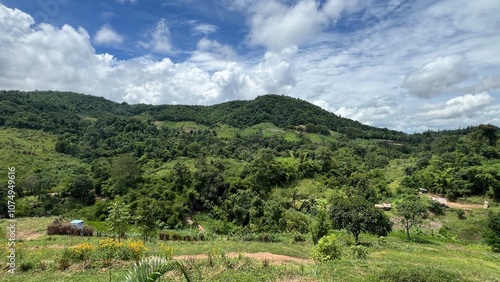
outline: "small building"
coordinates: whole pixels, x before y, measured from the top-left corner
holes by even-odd
[[[424,188],[419,188],[419,192],[422,193],[428,193],[428,190]]]
[[[83,228],[83,222],[84,224],[83,220],[74,220],[70,222],[70,225],[78,229],[82,230]]]

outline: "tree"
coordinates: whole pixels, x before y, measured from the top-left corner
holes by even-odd
[[[128,192],[129,188],[134,187],[139,180],[141,176],[141,172],[134,159],[132,155],[128,154],[123,154],[113,159],[111,169],[111,176],[113,184],[111,187],[107,187],[109,191],[104,191],[108,194],[112,196],[120,195],[120,196],[125,194]]]
[[[88,176],[84,174],[80,174],[75,177],[70,185],[66,191],[70,194],[72,198],[77,199],[86,204],[93,204],[95,201],[93,189],[94,189],[92,180]]]
[[[140,233],[145,241],[151,238],[155,235],[158,228],[157,224],[158,214],[158,205],[156,199],[147,198],[143,198],[138,201],[137,210],[135,213],[135,223]]]
[[[333,226],[338,229],[344,229],[353,234],[357,245],[359,242],[359,236],[361,232],[364,232],[380,236],[386,236],[392,229],[392,224],[387,216],[380,210],[374,207],[374,205],[366,200],[358,196],[355,196],[347,198],[336,198],[332,200],[332,206],[330,212],[330,217],[333,223]]]
[[[402,218],[402,222],[407,234],[407,239],[410,239],[410,230],[413,226],[421,223],[423,218],[427,211],[426,206],[420,199],[418,196],[412,195],[408,196],[396,205],[396,213]]]
[[[125,233],[128,230],[130,221],[131,219],[129,210],[129,206],[123,202],[121,198],[117,197],[111,204],[109,208],[109,214],[107,219],[105,220],[107,224],[109,231],[115,235],[118,235],[119,240]]]
[[[327,235],[330,229],[330,223],[328,220],[328,215],[326,211],[324,209],[320,208],[318,211],[317,215],[317,219],[311,224],[310,228],[312,239],[314,244],[317,244],[319,240],[323,237]]]
[[[493,252],[500,252],[500,212],[496,212],[496,213],[491,212],[489,215],[488,220],[487,229],[485,230],[484,237],[488,245],[492,247]]]

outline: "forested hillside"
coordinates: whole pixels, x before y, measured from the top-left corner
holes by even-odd
[[[18,175],[17,192],[19,196],[18,216],[34,216],[55,215],[72,212],[89,219],[98,220],[107,217],[109,200],[120,196],[130,205],[134,215],[160,222],[170,228],[183,227],[187,216],[197,212],[207,213],[217,224],[220,233],[239,228],[251,228],[261,232],[274,230],[307,232],[310,219],[332,199],[344,195],[356,195],[372,203],[391,202],[405,194],[416,194],[421,187],[453,199],[473,196],[500,201],[500,162],[499,129],[493,125],[482,125],[449,131],[410,134],[367,126],[335,115],[302,100],[276,95],[265,95],[250,101],[234,101],[212,106],[163,105],[159,106],[118,104],[101,98],[73,93],[0,91],[0,141],[2,145],[0,160],[4,167],[17,166]],[[2,215],[6,215],[6,200],[0,204]],[[6,174],[2,174],[2,182],[7,183]]]

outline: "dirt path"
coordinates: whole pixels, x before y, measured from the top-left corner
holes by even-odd
[[[475,204],[465,204],[454,202],[447,201],[447,205],[451,208],[471,209],[483,209],[484,207],[483,205]],[[441,198],[440,196],[432,194],[427,194],[427,196],[430,200],[432,197]]]
[[[230,258],[236,258],[240,254],[246,257],[263,261],[266,260],[272,263],[278,263],[276,264],[293,262],[298,263],[313,263],[314,261],[310,259],[303,259],[295,257],[274,254],[266,252],[250,253],[241,253],[232,252],[224,255]],[[187,260],[192,258],[197,259],[206,259],[209,257],[205,254],[198,254],[194,255],[187,255],[175,256],[174,259]]]
[[[24,240],[34,240],[44,235],[44,233],[41,233],[33,231],[19,231],[17,235],[17,239]]]

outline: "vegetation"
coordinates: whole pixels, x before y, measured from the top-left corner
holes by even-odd
[[[410,134],[367,126],[335,115],[299,99],[275,95],[265,95],[250,101],[234,101],[213,106],[149,105],[118,104],[101,98],[73,93],[0,91],[0,162],[16,169],[15,199],[19,230],[31,228],[34,235],[46,232],[54,216],[84,220],[92,236],[46,235],[27,241],[35,256],[23,262],[21,270],[28,272],[42,270],[30,281],[45,281],[49,276],[68,272],[90,282],[102,268],[117,270],[110,275],[120,281],[133,267],[132,262],[145,257],[161,255],[160,238],[169,259],[182,255],[206,255],[213,258],[212,263],[196,260],[185,265],[189,271],[197,268],[212,281],[236,280],[241,281],[269,280],[302,278],[312,280],[339,279],[356,281],[377,280],[389,281],[423,273],[431,280],[491,281],[500,274],[493,261],[499,257],[486,248],[486,242],[496,251],[498,202],[500,198],[500,147],[497,126],[479,125],[456,130]],[[281,267],[270,262],[250,261],[234,258],[238,252],[270,252],[304,260],[305,266]],[[332,245],[341,258],[311,266],[307,260],[312,248],[318,249],[322,240],[326,251],[333,234],[337,239]],[[415,200],[420,187],[446,198],[456,206],[447,209],[435,201]],[[396,211],[375,210],[375,204],[395,203]],[[6,199],[0,202],[0,218],[8,216],[8,204]],[[489,266],[484,274],[475,273],[472,266],[480,264]],[[482,207],[484,199],[490,202],[491,217]],[[19,276],[25,282],[32,278],[22,271]],[[7,183],[7,173],[0,175],[0,182]],[[117,237],[117,241],[102,241],[103,237]],[[67,247],[62,249],[51,248],[55,243]],[[83,273],[75,273],[76,265],[83,269]],[[443,261],[444,251],[451,260]],[[49,230],[67,229],[53,226]]]
[[[494,252],[500,252],[500,212],[496,212],[498,213],[490,213],[488,220],[487,228],[485,232],[485,237],[486,241],[491,247]]]
[[[353,235],[357,245],[359,242],[359,235],[364,232],[380,236],[385,236],[392,230],[392,224],[387,216],[377,209],[368,201],[358,196],[347,198],[337,198],[332,200],[332,207],[330,211],[330,216],[333,222],[333,226],[338,229],[345,229]]]
[[[397,215],[402,218],[402,222],[407,234],[407,239],[410,239],[410,230],[413,226],[421,223],[424,216],[426,216],[427,209],[425,204],[421,201],[419,197],[415,196],[406,196],[402,201],[397,204]]]

